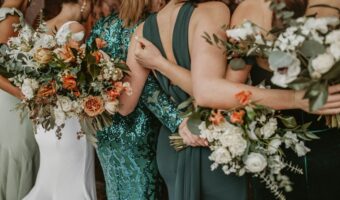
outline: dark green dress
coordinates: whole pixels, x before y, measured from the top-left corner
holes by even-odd
[[[212,163],[208,158],[211,152],[206,148],[188,148],[178,153],[169,144],[169,136],[172,132],[166,127],[162,125],[158,139],[157,156],[157,161],[159,170],[166,183],[168,190],[170,200],[243,200],[247,199],[247,182],[246,177],[238,177],[231,175],[227,176],[221,170],[211,171],[210,166]],[[183,5],[178,14],[173,35],[173,51],[178,65],[190,70],[191,63],[188,45],[188,31],[190,18],[195,8],[192,4],[187,2]],[[146,19],[143,31],[144,37],[158,47],[164,56],[166,57],[160,38],[157,21],[157,15],[151,15]],[[161,74],[156,72],[156,77],[164,91],[178,104],[186,100],[189,96],[182,90],[178,87],[171,84],[169,79]]]
[[[125,117],[118,114],[114,115],[113,120],[113,125],[105,130],[97,133],[98,143],[97,153],[104,173],[108,200],[145,200],[162,199],[160,190],[162,185],[158,172],[156,161],[156,150],[157,138],[161,122],[174,133],[182,121],[176,106],[170,99],[168,95],[163,92],[155,79],[150,75],[147,80],[142,94],[138,104],[134,112]],[[131,36],[137,26],[126,28],[123,22],[116,13],[109,16],[98,21],[94,27],[87,44],[91,44],[97,37],[104,39],[107,43],[107,47],[103,50],[113,58],[126,60],[127,52]]]
[[[299,158],[292,152],[285,152],[289,160],[303,168],[305,173],[303,176],[294,174],[289,174],[294,184],[293,187],[293,192],[287,194],[287,200],[336,200],[340,199],[340,131],[336,129],[329,129],[324,125],[325,121],[318,121],[318,116],[306,113],[300,110],[287,110],[282,113],[293,116],[295,116],[299,124],[310,122],[314,122],[310,128],[310,129],[322,139],[309,142],[306,145],[312,150],[305,157]],[[253,85],[257,85],[263,81],[273,88],[278,88],[271,83],[270,80],[272,73],[259,67],[253,59],[252,65],[251,76]],[[257,179],[253,179],[254,197],[255,200],[272,200],[274,198]]]

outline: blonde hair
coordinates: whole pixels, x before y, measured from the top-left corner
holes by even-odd
[[[119,12],[119,17],[123,20],[124,24],[125,27],[131,26],[137,24],[139,20],[143,18],[151,9],[152,5],[152,0],[122,0]]]

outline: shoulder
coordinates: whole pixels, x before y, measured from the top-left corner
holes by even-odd
[[[230,17],[230,11],[228,7],[225,3],[216,1],[209,1],[211,2],[199,3],[196,8],[193,15],[196,17],[205,17],[202,19],[212,19],[210,20],[219,19],[229,19]]]
[[[272,16],[273,14],[269,6],[269,2],[262,1],[260,4],[258,1],[248,0],[246,0],[238,5],[233,14],[231,18],[231,26],[237,26],[241,24],[246,20],[248,20],[264,28],[266,28],[265,27],[270,29],[271,28],[266,26],[271,26],[272,20]]]
[[[85,29],[83,25],[78,22],[73,22],[69,24],[69,28],[70,32],[75,33],[77,33],[85,31]]]

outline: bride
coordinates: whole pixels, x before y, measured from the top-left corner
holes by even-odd
[[[40,157],[41,161],[36,183],[32,190],[23,200],[92,200],[96,199],[94,168],[94,149],[88,142],[85,137],[77,138],[77,134],[80,130],[79,121],[75,118],[71,118],[66,121],[65,126],[62,132],[62,137],[59,141],[55,134],[55,130],[47,131],[40,126],[37,127],[36,139],[40,150]],[[79,22],[88,17],[91,9],[91,4],[90,0],[61,0],[45,1],[44,16],[47,21],[47,25],[51,34],[57,29],[56,38],[59,45],[64,44],[70,40],[74,42],[83,43],[85,33],[83,27]]]

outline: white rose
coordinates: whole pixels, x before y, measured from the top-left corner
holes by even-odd
[[[298,156],[301,157],[306,155],[306,153],[310,152],[310,149],[305,146],[304,143],[305,142],[300,141],[300,143],[296,143],[295,146],[295,148],[294,148]]]
[[[254,153],[249,154],[247,158],[246,159],[245,164],[245,168],[252,173],[257,173],[262,171],[266,168],[267,164],[266,158],[261,154],[260,153],[256,153],[252,152]]]
[[[273,135],[274,135],[277,129],[277,120],[274,118],[270,118],[268,122],[262,127],[260,129],[260,134],[264,137],[262,138],[267,139],[269,138]]]
[[[336,42],[340,42],[340,30],[335,30],[333,31],[326,36],[326,44],[331,44]]]
[[[115,114],[118,110],[119,101],[117,100],[113,101],[105,102],[105,110],[111,114]]]
[[[228,128],[226,132],[219,137],[219,141],[221,142],[222,146],[228,148],[233,157],[240,156],[244,153],[247,147],[247,142],[242,136],[243,131],[242,129],[238,127],[233,127],[235,128]]]
[[[301,71],[300,62],[300,61],[296,56],[290,55],[292,60],[292,62],[287,66],[272,66],[271,64],[270,68],[274,71],[274,74],[271,80],[273,83],[281,87],[287,87],[289,83],[295,80]]]
[[[340,41],[332,43],[329,49],[329,53],[333,55],[332,56],[337,60],[335,61],[339,61],[340,59]]]
[[[25,80],[22,86],[21,85],[21,90],[24,96],[29,100],[33,98],[34,96],[34,91],[30,83],[27,83],[26,78]]]
[[[335,63],[334,57],[331,55],[327,53],[323,53],[325,54],[318,55],[312,62],[312,67],[314,70],[315,71],[320,73],[323,74],[327,72],[332,68]]]
[[[282,143],[280,139],[273,139],[273,141],[272,139],[268,145],[268,149],[267,149],[270,155],[271,154],[275,154],[278,150],[278,149]]]
[[[59,104],[61,108],[64,112],[70,112],[72,109],[72,102],[69,97],[63,96],[59,96],[58,99]]]
[[[212,152],[210,156],[209,155],[209,159],[213,161],[218,164],[225,164],[229,163],[232,159],[231,155],[228,150],[222,147],[219,147],[219,148]]]
[[[63,110],[59,108],[55,108],[54,110],[55,122],[57,126],[60,126],[65,123],[66,119],[66,115],[63,111]]]

